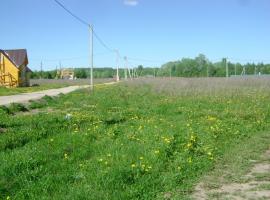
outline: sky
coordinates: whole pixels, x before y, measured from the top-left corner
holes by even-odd
[[[122,57],[127,56],[129,66],[134,67],[140,64],[151,67],[158,67],[166,62],[179,60],[185,57],[193,58],[202,52],[209,60],[215,62],[226,56],[232,62],[270,62],[270,0],[136,0],[58,0],[70,10],[85,21],[92,24],[98,36],[112,49],[118,49]],[[0,49],[15,49],[24,48],[28,50],[29,66],[32,70],[39,70],[42,60],[44,70],[56,69],[61,63],[62,67],[90,67],[90,36],[89,29],[71,16],[53,0],[1,0],[1,7]],[[116,54],[105,49],[98,40],[94,38],[94,67],[116,67]],[[123,59],[120,59],[120,66],[124,65]]]

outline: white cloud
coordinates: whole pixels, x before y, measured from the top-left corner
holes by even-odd
[[[139,2],[137,1],[139,0],[124,0],[124,5],[129,6],[137,6]]]

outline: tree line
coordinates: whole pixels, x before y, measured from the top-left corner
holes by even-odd
[[[243,64],[230,62],[228,59],[224,58],[217,62],[212,62],[207,59],[205,55],[200,54],[193,59],[189,58],[184,58],[178,61],[169,62],[161,66],[159,71],[158,76],[164,76],[187,77],[222,77],[226,76],[226,65],[228,69],[228,76],[241,75],[257,75],[270,74],[270,64],[258,63],[257,64],[253,63],[249,63]]]
[[[228,76],[239,75],[259,75],[270,74],[270,64],[258,63],[248,63],[244,64],[231,62],[225,58],[224,58],[217,62],[213,62],[209,61],[205,55],[201,54],[194,58],[183,58],[177,61],[173,61],[166,63],[160,67],[144,67],[140,65],[130,72],[131,73],[135,72],[136,76],[145,77],[145,76],[152,77],[170,77],[168,76],[177,77],[222,77],[226,76],[226,66],[228,67]],[[94,78],[112,78],[116,76],[116,68],[94,68],[93,73]],[[52,70],[50,71],[33,71],[31,75],[31,79],[36,79],[40,78],[47,79],[57,79],[57,70]],[[90,77],[90,72],[89,68],[74,68],[75,78],[80,78],[82,79]],[[123,78],[125,75],[125,69],[121,68],[119,70],[119,76]],[[127,75],[129,76],[129,72]]]

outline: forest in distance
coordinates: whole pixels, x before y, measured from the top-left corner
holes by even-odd
[[[237,62],[232,62],[228,59],[224,58],[217,62],[211,62],[204,54],[200,54],[194,58],[183,58],[180,60],[167,62],[160,67],[145,67],[142,65],[138,65],[135,69],[137,76],[166,77],[170,76],[175,77],[226,77],[226,64],[228,67],[228,76],[241,75],[265,75],[270,74],[270,65],[262,62],[254,63],[256,62],[248,62],[244,64]],[[115,77],[116,73],[116,67],[106,67],[104,68],[94,68],[94,73],[93,71],[94,78],[111,78]],[[31,77],[33,79],[42,78],[49,79],[53,79],[57,78],[57,70],[41,71],[33,71]],[[89,72],[89,68],[74,68],[75,76],[77,78],[89,78],[90,74]],[[119,67],[119,73],[120,77],[124,77],[125,72],[125,68]]]

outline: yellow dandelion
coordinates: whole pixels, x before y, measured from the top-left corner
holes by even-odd
[[[188,143],[187,146],[187,148],[191,148],[192,147],[192,143]]]
[[[131,164],[131,167],[134,168],[136,167],[136,164]]]

